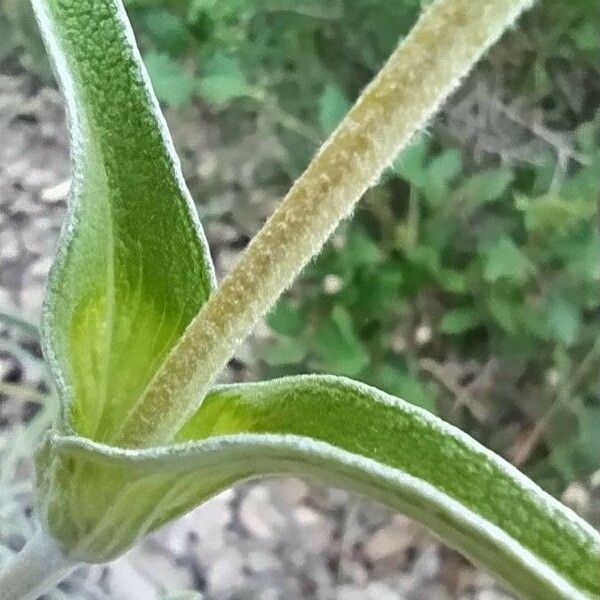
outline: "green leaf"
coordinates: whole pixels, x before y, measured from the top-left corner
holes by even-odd
[[[443,289],[454,294],[463,294],[467,292],[468,286],[467,274],[463,271],[452,269],[439,269],[434,272],[434,274],[437,280]]]
[[[224,104],[238,98],[251,95],[252,91],[237,60],[221,54],[217,54],[207,61],[203,68],[203,75],[199,83],[199,89],[202,96],[206,101],[216,104]]]
[[[484,277],[487,282],[495,282],[504,278],[520,283],[526,280],[533,269],[533,266],[527,258],[509,237],[502,237],[485,249],[485,254]]]
[[[264,0],[261,4],[267,11],[277,11],[296,12],[299,14],[312,17],[318,19],[324,19],[331,20],[343,18],[345,10],[344,9],[343,0],[329,0],[326,4],[319,0]]]
[[[572,32],[572,34],[577,46],[581,50],[587,50],[592,51],[600,48],[600,33],[593,22],[587,21],[583,23]]]
[[[450,183],[459,175],[462,169],[462,158],[459,150],[455,149],[447,149],[431,160],[427,168],[427,179],[424,188],[424,192],[425,196],[431,205],[438,206],[448,197]]]
[[[46,525],[74,556],[90,561],[106,561],[127,549],[138,537],[187,511],[204,500],[239,481],[264,476],[291,474],[314,478],[368,495],[419,521],[444,540],[496,574],[524,598],[551,600],[600,598],[600,535],[589,525],[544,492],[514,468],[457,429],[418,408],[365,385],[331,376],[306,376],[256,384],[219,387],[212,391],[178,436],[176,446],[133,451],[110,447],[77,437],[51,436],[38,456],[42,506]]]
[[[64,408],[59,427],[98,440],[107,440],[149,382],[154,373],[214,288],[214,276],[207,245],[170,139],[120,3],[109,0],[34,0],[33,4],[67,102],[71,125],[73,177],[68,213],[55,264],[49,278],[43,326],[44,345]]]
[[[572,345],[575,341],[582,323],[578,306],[562,297],[557,297],[550,300],[546,309],[547,326],[551,335],[566,346]]]
[[[492,169],[475,174],[469,178],[461,188],[460,193],[468,202],[479,205],[489,203],[500,199],[508,189],[514,178],[513,173],[507,169]]]
[[[590,406],[581,410],[577,416],[579,423],[579,435],[557,442],[552,439],[550,461],[557,470],[569,481],[587,478],[600,468],[600,437],[597,433],[600,429],[600,406]]]
[[[301,363],[305,357],[306,353],[305,345],[300,341],[289,338],[281,338],[269,345],[263,356],[264,360],[271,366],[277,366],[295,364]]]
[[[600,468],[600,437],[598,433],[600,430],[600,406],[589,406],[580,417],[580,444],[583,450],[584,460],[590,464],[589,475]]]
[[[525,213],[525,225],[528,230],[546,234],[553,233],[564,234],[581,222],[587,221],[597,213],[596,198],[585,199],[581,198],[571,198],[567,199],[554,195],[548,195],[531,199],[520,195],[516,200],[516,207]]]
[[[390,393],[403,399],[412,404],[433,412],[436,407],[436,402],[435,397],[430,390],[426,388],[424,384],[408,372],[404,372],[396,367],[389,364],[384,364],[379,371],[377,379],[380,383],[380,386]]]
[[[319,359],[319,365],[322,370],[331,371],[341,375],[354,376],[359,374],[370,362],[369,355],[363,346],[356,332],[349,312],[343,306],[335,306],[329,319],[320,325],[315,333],[313,342],[315,351]]]
[[[376,265],[381,262],[382,255],[381,250],[377,243],[361,228],[357,227],[352,227],[343,251],[337,258],[337,262],[342,269],[353,272],[362,267],[367,267]]]
[[[595,226],[585,237],[583,240],[579,240],[574,244],[570,244],[561,252],[566,262],[566,268],[568,272],[578,280],[589,281],[596,281],[600,280],[600,236]]]
[[[192,100],[196,90],[196,82],[193,76],[188,72],[177,62],[171,58],[167,54],[151,52],[145,55],[145,63],[151,78],[157,97],[164,103],[174,106],[179,106],[187,104]]]
[[[493,318],[503,329],[512,334],[516,333],[518,331],[519,321],[519,311],[515,309],[515,303],[513,299],[499,296],[491,296],[487,298],[487,306]]]
[[[332,133],[347,113],[351,106],[350,102],[342,90],[336,84],[328,84],[322,94],[319,100],[319,121],[322,132],[326,135]]]
[[[461,173],[462,167],[462,158],[459,149],[450,148],[445,150],[430,161],[428,169],[430,178],[435,180],[442,181],[446,184],[451,181]]]
[[[419,188],[425,186],[427,173],[425,163],[429,150],[429,139],[425,133],[420,133],[406,149],[402,151],[394,161],[392,165],[393,171],[400,177]]]
[[[189,44],[188,31],[183,19],[169,10],[154,9],[149,11],[143,15],[143,23],[146,31],[152,38],[157,47],[165,50],[173,56],[179,56],[186,50]]]
[[[470,307],[466,306],[453,309],[446,312],[440,324],[440,332],[448,334],[461,334],[477,327],[482,323],[482,316],[480,311],[475,307]]]
[[[290,301],[284,298],[279,300],[275,306],[267,316],[267,323],[272,330],[282,335],[294,337],[300,335],[306,325],[304,315],[299,307],[298,307]]]

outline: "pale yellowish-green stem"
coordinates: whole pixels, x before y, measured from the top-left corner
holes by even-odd
[[[0,574],[0,600],[35,600],[62,581],[77,567],[77,563],[68,558],[54,539],[43,532],[40,532],[32,538],[20,552],[9,560]]]
[[[130,413],[113,442],[123,446],[138,447],[168,443],[186,420],[198,407],[208,387],[233,354],[236,348],[289,285],[304,266],[320,249],[339,222],[348,215],[365,191],[375,182],[389,163],[427,121],[477,60],[532,1],[528,0],[436,0],[423,15],[309,166],[253,241],[215,293],[197,315]]]

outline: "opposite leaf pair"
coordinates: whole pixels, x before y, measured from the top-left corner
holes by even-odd
[[[236,341],[274,300],[400,146],[431,113],[481,53],[529,2],[522,0],[495,0],[478,7],[465,0],[437,0],[319,155],[251,249],[253,285],[244,283],[244,259],[217,294],[210,255],[170,141],[119,0],[32,0],[68,103],[72,139],[73,183],[66,225],[49,283],[44,316],[44,343],[62,403],[58,421],[37,455],[38,503],[44,526],[71,559],[90,562],[108,561],[128,549],[137,539],[234,483],[263,475],[300,474],[360,491],[414,517],[528,598],[600,598],[600,538],[594,530],[500,459],[460,432],[424,411],[362,384],[328,376],[306,376],[265,383],[195,389],[196,397],[187,402],[198,358],[194,351],[173,362],[207,302],[219,309],[225,338]],[[156,389],[156,377],[170,368],[174,368],[163,387],[162,403],[184,404],[177,419],[160,410],[145,411],[144,399]],[[232,348],[231,343],[208,365],[207,386]],[[206,326],[205,339],[219,340],[222,330]],[[256,288],[259,299],[239,308],[244,296]],[[295,220],[286,220],[286,211],[295,203]],[[236,330],[236,310],[246,315]]]

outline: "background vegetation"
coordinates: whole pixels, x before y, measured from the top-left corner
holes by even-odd
[[[450,419],[522,467],[548,490],[559,495],[570,481],[586,479],[600,469],[600,237],[597,224],[600,189],[600,9],[596,0],[544,0],[499,44],[433,124],[393,164],[381,182],[368,193],[352,221],[342,226],[324,251],[267,319],[272,334],[258,338],[247,358],[253,370],[267,376],[321,370],[359,378]],[[238,234],[234,243],[243,246],[328,134],[416,18],[423,4],[416,0],[131,0],[127,6],[160,101],[201,139],[196,145],[212,145],[211,158],[191,167],[199,147],[180,147],[203,221],[230,224]],[[0,6],[0,61],[12,61],[48,80],[51,76],[26,1],[6,0]]]

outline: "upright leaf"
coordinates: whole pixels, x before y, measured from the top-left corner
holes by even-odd
[[[214,276],[207,246],[168,134],[119,0],[33,0],[34,7],[67,102],[72,144],[72,186],[67,217],[57,257],[49,279],[43,329],[44,345],[61,395],[63,410],[60,426],[97,440],[106,440],[115,423],[120,422],[177,339],[214,288]]]

